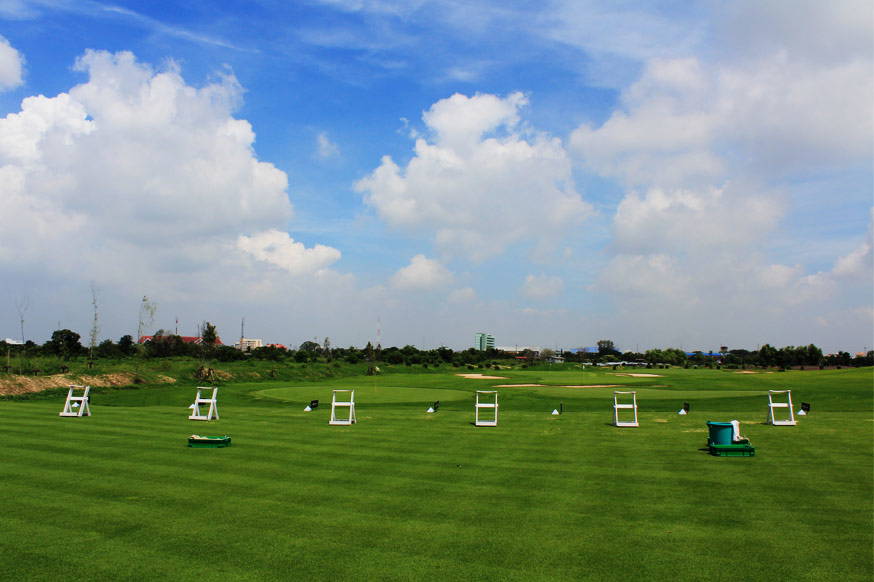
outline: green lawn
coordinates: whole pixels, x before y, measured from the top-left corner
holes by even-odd
[[[502,371],[507,380],[464,380],[447,369],[417,373],[394,372],[311,382],[265,382],[222,386],[219,391],[220,421],[207,424],[186,420],[194,392],[191,386],[158,385],[95,393],[91,418],[60,418],[63,397],[0,402],[0,484],[0,575],[1,579],[180,580],[362,579],[601,580],[653,579],[702,580],[871,580],[874,539],[874,404],[871,369],[740,375],[726,370],[642,370],[659,377],[618,376],[612,370]],[[737,419],[758,450],[754,458],[715,458],[702,451],[707,437],[705,421]],[[814,410],[795,427],[764,426],[768,389],[791,388],[795,402],[810,401]],[[638,390],[641,427],[623,430],[610,426],[613,388],[560,388],[580,384],[620,384]],[[473,427],[473,390],[514,383],[547,384],[542,387],[500,388],[500,425],[496,428]],[[348,427],[327,426],[332,388],[356,388],[358,424]],[[224,449],[191,449],[185,446],[188,434],[231,434],[234,446]],[[311,414],[302,409],[313,398],[324,404]],[[442,402],[437,415],[423,412],[434,399]],[[692,404],[689,416],[675,415],[685,400]],[[567,412],[556,418],[548,413],[561,403]]]

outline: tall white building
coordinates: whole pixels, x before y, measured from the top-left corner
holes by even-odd
[[[490,348],[495,348],[495,338],[491,335],[483,332],[479,332],[475,334],[475,340],[474,347],[479,350],[484,351]]]

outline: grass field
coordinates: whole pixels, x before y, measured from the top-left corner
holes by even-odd
[[[207,424],[186,420],[194,392],[190,386],[152,385],[95,393],[90,418],[60,418],[63,395],[0,403],[0,484],[0,579],[187,580],[373,579],[386,580],[625,580],[629,579],[724,580],[871,580],[874,569],[874,403],[871,368],[854,370],[743,374],[722,370],[657,370],[658,377],[619,376],[611,370],[506,371],[507,380],[465,380],[447,370],[338,378],[292,384],[287,381],[230,384],[219,388],[220,421]],[[702,451],[707,439],[705,420],[737,420],[758,451],[753,458],[715,458]],[[764,426],[768,389],[792,388],[794,402],[811,402],[814,410],[795,427]],[[641,426],[635,430],[610,427],[612,388],[561,388],[586,384],[618,384],[638,390]],[[472,427],[474,390],[512,383],[547,384],[540,387],[499,388],[501,414],[498,428]],[[327,426],[332,388],[356,388],[358,424],[350,427]],[[190,449],[184,444],[191,433],[232,435],[234,445],[225,449]],[[302,411],[311,398],[325,403],[312,413]],[[423,412],[434,399],[442,402],[438,414]],[[685,400],[692,404],[689,416],[675,415]],[[548,413],[561,403],[567,413],[557,417]]]

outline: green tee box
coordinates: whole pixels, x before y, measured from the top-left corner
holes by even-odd
[[[231,445],[231,437],[227,435],[221,436],[211,436],[191,435],[188,439],[188,446],[195,448],[219,448],[226,447]]]
[[[755,448],[748,444],[730,444],[724,445],[712,444],[709,446],[710,450],[710,454],[715,456],[734,457],[738,456],[743,457],[748,457],[755,456]]]

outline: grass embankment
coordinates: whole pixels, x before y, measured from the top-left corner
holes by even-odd
[[[343,362],[307,364],[252,359],[232,362],[219,362],[180,357],[176,358],[144,358],[104,359],[96,360],[91,367],[82,359],[66,362],[53,358],[37,358],[30,362],[40,373],[17,374],[14,366],[11,373],[0,373],[0,398],[27,399],[48,397],[53,398],[60,392],[65,392],[68,384],[86,384],[92,386],[93,393],[104,393],[116,388],[140,387],[165,384],[177,384],[181,386],[208,385],[220,386],[229,383],[244,381],[308,381],[360,374],[366,370],[366,364],[350,364]],[[53,389],[57,390],[36,396],[32,395]]]
[[[0,570],[11,579],[55,579],[59,576],[94,579],[254,580],[275,579],[482,579],[541,580],[714,579],[870,580],[872,569],[872,470],[874,463],[871,369],[742,375],[716,370],[666,370],[657,377],[618,376],[612,371],[500,371],[508,380],[468,380],[444,371],[311,381],[234,383],[219,389],[220,421],[208,424],[186,420],[193,388],[155,384],[135,390],[110,390],[94,398],[92,418],[58,418],[63,399],[0,402],[0,463],[5,494],[0,502]],[[754,458],[714,458],[700,450],[706,443],[705,421],[739,419],[758,452]],[[792,388],[795,402],[810,401],[814,410],[795,427],[764,426],[768,388]],[[620,384],[639,391],[641,426],[635,430],[611,427],[611,388],[559,388],[587,384]],[[315,397],[329,404],[331,388],[355,388],[359,423],[351,427],[328,427],[329,405],[307,414],[302,407]],[[548,384],[540,387],[499,388],[501,414],[498,428],[473,428],[473,391],[499,384]],[[184,439],[193,432],[233,435],[234,445],[226,449],[188,449]],[[684,400],[693,405],[689,417],[674,414]],[[438,414],[423,413],[432,400],[442,401]],[[558,418],[548,414],[561,401],[568,412]]]

